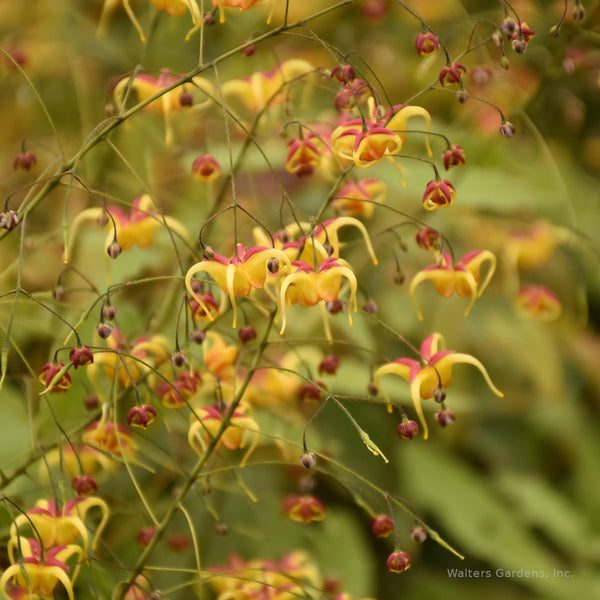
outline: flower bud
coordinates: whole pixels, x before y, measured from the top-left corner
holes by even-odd
[[[337,314],[341,313],[344,309],[343,302],[339,300],[333,300],[335,301],[330,301],[326,302],[326,310],[331,314]]]
[[[184,352],[180,351],[177,351],[172,353],[171,358],[172,363],[177,367],[181,367],[185,365],[187,361],[187,358]]]
[[[275,257],[271,257],[267,262],[267,269],[268,269],[270,273],[277,273],[279,270],[280,265],[279,260]]]
[[[77,369],[78,367],[93,363],[94,361],[93,355],[88,346],[84,345],[80,348],[75,347],[71,349],[69,356],[70,359],[73,364],[74,369]]]
[[[83,401],[84,405],[86,409],[91,411],[97,409],[99,405],[99,400],[97,396],[87,396]]]
[[[217,535],[222,536],[228,535],[227,534],[229,529],[228,528],[227,524],[223,523],[224,522],[220,522],[216,524],[215,528]]]
[[[150,526],[148,527],[144,527],[139,530],[136,537],[137,542],[140,546],[145,547],[150,543],[154,536],[156,532],[156,526]]]
[[[239,338],[243,344],[245,344],[257,338],[257,332],[253,326],[246,326],[239,329]]]
[[[524,41],[526,40],[514,39],[516,40],[512,40],[512,46],[514,51],[518,54],[523,54],[526,52],[527,48],[527,42]]]
[[[115,318],[116,314],[116,311],[114,307],[108,304],[105,304],[102,308],[102,317],[106,320],[111,321]]]
[[[444,151],[443,156],[443,160],[445,169],[448,170],[454,166],[463,166],[465,163],[465,153],[463,148],[457,144],[453,144],[451,148]]]
[[[548,33],[550,37],[551,37],[555,38],[559,36],[560,31],[560,27],[557,25],[555,25],[551,27]]]
[[[494,44],[499,48],[501,48],[503,44],[503,40],[502,33],[500,30],[495,30],[497,31],[494,31],[491,37]]]
[[[585,11],[583,6],[578,2],[577,1],[575,5],[573,8],[572,15],[574,20],[579,21],[583,20],[585,16]]]
[[[8,231],[12,231],[16,226],[19,222],[19,218],[17,212],[13,210],[9,210],[0,214],[0,228]]]
[[[468,100],[469,99],[469,95],[467,91],[463,89],[461,90],[460,90],[456,93],[456,97],[457,101],[461,104],[465,104]]]
[[[184,534],[174,534],[168,539],[167,544],[169,549],[176,553],[182,553],[186,551],[190,545],[190,540],[188,536]]]
[[[256,51],[256,46],[255,44],[251,44],[247,46],[246,46],[240,50],[241,54],[246,57],[249,57],[253,55]],[[248,41],[243,42],[243,44],[245,44],[250,40],[246,40]]]
[[[516,130],[515,126],[511,123],[507,121],[504,121],[501,126],[500,128],[500,132],[502,136],[507,137],[511,137],[515,135]]]
[[[393,573],[401,573],[407,570],[411,567],[411,559],[409,555],[405,552],[401,551],[395,551],[389,555],[386,564],[388,572]]]
[[[373,534],[378,538],[384,538],[388,536],[393,533],[395,528],[393,519],[389,515],[385,514],[381,514],[373,517],[371,521],[371,530]]]
[[[411,529],[410,534],[411,538],[417,543],[422,543],[428,538],[428,534],[426,529],[422,526],[418,526]]]
[[[446,398],[446,393],[443,387],[440,384],[434,391],[433,396],[434,400],[438,403],[443,403]]]
[[[197,344],[201,344],[205,341],[206,337],[206,332],[203,330],[196,330],[191,333],[191,338],[193,342]]]
[[[315,467],[315,466],[317,462],[314,453],[310,452],[308,453],[304,453],[301,457],[300,461],[303,467],[307,469],[307,470],[312,468]]]
[[[326,386],[320,381],[316,381],[315,384],[306,383],[300,388],[299,395],[299,399],[302,401],[320,401],[322,396],[323,391],[326,390]]]
[[[502,56],[500,60],[500,65],[504,70],[508,70],[510,67],[510,63],[509,59],[505,56]]]
[[[113,259],[116,259],[121,253],[122,252],[122,248],[120,244],[115,240],[108,246],[107,250],[107,254]]]
[[[78,496],[83,496],[95,494],[97,492],[98,488],[96,481],[89,475],[85,475],[81,476],[75,476],[72,481],[72,489],[76,492]]]
[[[400,438],[403,439],[412,440],[419,432],[419,426],[415,421],[411,420],[407,420],[402,422],[398,425],[397,432]]]
[[[450,426],[454,424],[456,419],[454,413],[448,409],[443,410],[435,413],[435,419],[439,422],[441,426],[445,428],[445,427]]]
[[[509,38],[516,32],[517,28],[517,24],[514,19],[510,18],[511,17],[506,17],[501,24],[500,28],[505,34]]]
[[[374,314],[378,311],[378,307],[376,303],[373,299],[370,299],[365,302],[363,309],[367,314]]]
[[[319,374],[327,374],[334,375],[339,367],[339,358],[335,355],[328,355],[323,358],[319,364],[318,368]]]
[[[213,13],[211,12],[205,12],[202,18],[203,24],[209,26],[214,24],[215,22],[215,18]]]
[[[193,105],[193,96],[191,92],[182,92],[179,97],[179,102],[182,107],[189,107]]]
[[[420,56],[425,57],[429,56],[433,54],[438,51],[439,45],[439,41],[437,37],[430,31],[425,33],[422,32],[418,34],[416,39],[415,44],[417,51]]]
[[[145,404],[140,407],[136,406],[130,410],[127,416],[127,422],[129,426],[143,428],[141,429],[146,429],[148,425],[152,424],[156,419],[157,414],[155,409],[151,405]]]
[[[350,65],[344,65],[338,64],[331,70],[330,77],[344,84],[354,81],[356,76],[354,68]]]
[[[106,339],[111,335],[112,331],[111,327],[104,323],[99,323],[96,328],[97,333],[101,339]]]
[[[52,297],[59,302],[63,299],[65,294],[65,290],[63,286],[61,285],[56,285],[53,290],[52,293]]]
[[[15,170],[20,169],[28,171],[35,165],[37,160],[36,155],[32,152],[20,152],[15,158],[13,164]]]

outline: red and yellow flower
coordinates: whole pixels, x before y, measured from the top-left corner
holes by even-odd
[[[374,376],[374,384],[381,392],[387,402],[391,403],[390,399],[383,391],[379,382],[382,377],[389,374],[398,375],[410,383],[411,398],[416,411],[423,426],[423,434],[425,440],[428,436],[428,429],[420,400],[433,399],[437,389],[445,390],[451,383],[453,365],[463,363],[470,364],[476,367],[482,374],[491,390],[499,397],[503,397],[502,393],[495,387],[482,363],[471,355],[443,349],[445,345],[443,336],[437,332],[426,338],[421,345],[419,354],[422,361],[403,357],[383,365],[376,370]]]

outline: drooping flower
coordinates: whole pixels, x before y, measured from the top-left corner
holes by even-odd
[[[435,333],[427,337],[423,342],[420,348],[421,363],[416,359],[402,357],[383,365],[377,369],[374,375],[374,383],[381,392],[387,402],[391,402],[380,386],[379,381],[382,376],[389,374],[398,375],[410,383],[411,398],[424,430],[424,439],[428,438],[428,428],[420,401],[434,398],[437,389],[447,389],[451,382],[453,365],[461,363],[471,364],[481,372],[491,390],[499,397],[503,397],[502,393],[495,387],[482,363],[471,355],[444,349],[444,340],[441,334]]]
[[[157,413],[153,407],[147,404],[140,406],[135,406],[131,408],[127,416],[127,422],[129,426],[145,429],[156,420]]]
[[[454,187],[448,180],[444,179],[439,180],[431,180],[427,185],[424,193],[422,202],[425,209],[431,211],[443,207],[451,206],[455,201],[456,197],[456,190]]]
[[[545,322],[549,322],[555,320],[560,316],[562,309],[560,300],[556,293],[546,286],[540,285],[524,285],[519,291],[515,300],[515,310],[522,316]]]
[[[242,468],[258,444],[260,437],[259,427],[255,420],[244,413],[247,409],[245,405],[239,405],[233,413],[228,425],[222,434],[216,446],[217,449],[222,445],[231,450],[245,448],[250,438],[253,438],[240,464]],[[188,433],[188,443],[200,457],[223,424],[223,419],[228,409],[226,405],[215,404],[196,409],[190,418],[191,424]]]
[[[415,42],[416,50],[420,56],[425,57],[429,56],[435,53],[439,48],[439,41],[437,37],[430,31],[426,32],[422,32],[417,35]]]
[[[54,363],[48,362],[40,370],[38,374],[38,379],[50,393],[58,393],[66,391],[71,386],[71,378],[63,362]]]
[[[6,598],[23,597],[33,600],[43,597],[54,597],[54,591],[59,581],[66,590],[69,600],[74,600],[73,584],[77,574],[78,566],[69,577],[70,568],[65,564],[73,556],[82,557],[82,550],[78,545],[56,546],[44,551],[38,541],[33,538],[18,537],[9,539],[8,551],[11,564],[4,571],[0,579],[0,591]],[[24,592],[26,596],[15,596],[16,590]],[[14,554],[18,549],[21,559]]]
[[[314,522],[323,520],[326,514],[326,510],[324,504],[319,499],[312,495],[291,494],[285,497],[283,501],[283,509],[285,514],[294,521],[304,523]]]
[[[119,206],[112,205],[106,208],[96,207],[83,210],[74,219],[69,232],[69,238],[63,257],[64,263],[70,263],[76,238],[80,228],[84,223],[91,222],[104,224],[107,230],[107,236],[105,242],[105,247],[111,256],[111,244],[118,243],[118,251],[113,258],[137,245],[141,248],[148,248],[153,244],[155,232],[161,227],[165,227],[185,241],[190,242],[189,234],[187,228],[176,219],[170,216],[158,214],[153,200],[147,193],[133,201],[128,212]],[[112,218],[107,218],[107,212]]]
[[[257,4],[261,0],[212,0],[212,4],[216,9],[218,6],[220,17],[220,21],[222,24],[225,20],[225,13],[224,8],[237,8],[241,11],[247,10],[251,8]]]
[[[212,155],[204,154],[195,158],[192,164],[192,172],[195,178],[204,182],[210,182],[218,179],[221,173],[221,168],[219,163]]]
[[[376,178],[364,178],[359,180],[349,180],[340,188],[333,199],[332,204],[341,215],[356,217],[360,216],[367,218],[372,216],[374,208],[374,203],[384,203],[387,193],[387,187],[384,182]]]
[[[462,83],[462,77],[467,71],[466,67],[460,63],[455,62],[448,65],[442,68],[439,75],[439,80],[440,84],[444,87],[450,86],[454,84],[458,84]]]
[[[411,567],[411,558],[406,552],[402,551],[395,551],[389,555],[386,563],[388,572],[393,573],[401,573],[407,570]]]
[[[394,532],[395,528],[394,522],[391,516],[386,514],[381,514],[373,517],[371,521],[371,530],[375,537],[379,538],[383,538],[387,537]]]
[[[157,94],[162,93],[159,97],[145,106],[145,111],[153,111],[164,117],[166,134],[165,141],[167,146],[173,145],[174,139],[171,120],[172,113],[187,108],[202,109],[212,103],[211,97],[215,96],[214,86],[207,80],[197,76],[186,82],[179,83],[184,76],[173,75],[168,69],[162,69],[158,77],[143,73],[122,77],[116,84],[113,91],[115,105],[118,111],[123,111],[126,100],[133,91],[136,95],[139,102],[147,101]],[[172,86],[176,86],[168,91],[163,91]]]
[[[288,150],[285,165],[288,172],[296,174],[298,176],[304,176],[311,175],[316,167],[321,163],[321,150],[319,140],[310,132],[299,137],[292,138],[288,143]]]
[[[55,546],[68,546],[83,541],[83,555],[87,556],[89,541],[88,529],[85,523],[87,512],[94,508],[100,508],[102,518],[96,530],[92,544],[92,548],[96,547],[99,538],[109,518],[109,508],[105,501],[97,497],[90,496],[86,497],[80,497],[67,501],[61,510],[53,500],[39,499],[34,507],[16,517],[10,529],[10,538],[15,539],[28,531],[37,537],[44,549],[49,549]]]
[[[453,166],[463,166],[465,163],[465,153],[463,148],[457,144],[453,144],[451,147],[444,151],[443,156],[443,160],[445,169],[448,170]]]
[[[429,280],[433,283],[438,293],[444,297],[449,297],[455,292],[461,297],[471,296],[471,300],[465,312],[465,316],[467,316],[477,297],[480,297],[494,274],[497,262],[494,254],[486,250],[470,251],[462,257],[459,262],[453,265],[452,257],[447,253],[442,253],[437,257],[436,264],[425,268],[414,277],[410,286],[410,295],[417,310],[419,319],[424,319],[416,301],[415,290],[422,282]],[[488,269],[484,280],[480,282],[480,271],[483,263],[488,263]]]
[[[73,347],[70,352],[69,357],[73,365],[73,368],[76,369],[81,366],[93,363],[93,355],[88,346],[84,345],[80,347]]]
[[[318,271],[304,261],[293,261],[292,266],[296,269],[285,276],[281,282],[279,293],[279,312],[281,319],[281,335],[286,329],[286,303],[290,305],[297,303],[304,307],[313,306],[323,301],[328,302],[339,300],[343,277],[347,280],[350,286],[350,295],[348,301],[348,317],[350,325],[352,325],[351,310],[357,311],[356,293],[357,289],[357,282],[356,277],[347,262],[341,259],[331,257],[321,262],[318,267]]]
[[[201,297],[195,292],[192,286],[192,278],[197,274],[203,272],[211,276],[222,291],[228,295],[233,309],[233,328],[237,326],[237,307],[235,298],[248,295],[254,289],[262,289],[269,273],[269,261],[276,258],[279,262],[279,270],[283,271],[291,267],[290,261],[287,255],[279,249],[256,246],[248,249],[240,243],[237,248],[237,255],[231,258],[216,254],[211,258],[206,258],[192,266],[188,271],[185,278],[185,284],[189,293],[204,310],[210,320],[215,320],[209,309],[204,304]]]

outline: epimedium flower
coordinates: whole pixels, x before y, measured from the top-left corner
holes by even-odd
[[[80,497],[67,501],[61,510],[55,501],[43,499],[38,500],[34,506],[25,513],[17,516],[11,526],[10,533],[11,539],[16,539],[29,529],[35,535],[45,550],[57,546],[69,546],[75,544],[80,540],[83,544],[83,556],[87,556],[89,541],[88,528],[85,523],[86,516],[89,510],[96,508],[100,509],[102,517],[96,529],[92,543],[92,548],[96,548],[99,538],[109,519],[109,508],[105,501],[97,497]]]
[[[393,161],[392,156],[400,152],[406,139],[408,131],[408,120],[414,117],[424,117],[426,122],[426,129],[428,133],[431,123],[431,118],[428,112],[422,107],[406,105],[396,105],[380,114],[380,109],[371,95],[368,99],[368,106],[369,118],[346,120],[331,133],[331,145],[333,153],[343,165],[353,162],[357,167],[365,168],[377,162],[386,157]],[[427,153],[431,156],[431,151],[426,137]]]
[[[395,528],[394,522],[391,516],[386,514],[381,514],[374,516],[371,520],[371,530],[374,536],[378,538],[383,538],[387,537],[394,532]]]
[[[189,293],[205,311],[210,320],[214,320],[210,311],[204,304],[201,297],[193,290],[192,281],[194,275],[203,272],[211,276],[221,290],[229,296],[233,311],[233,328],[237,326],[237,307],[235,297],[248,296],[253,289],[262,289],[269,273],[269,267],[271,259],[278,259],[280,271],[290,268],[290,261],[287,255],[279,249],[257,246],[247,249],[243,244],[238,244],[236,256],[230,258],[217,254],[210,258],[206,258],[192,266],[188,271],[185,278],[185,285]]]
[[[435,53],[439,48],[439,41],[437,37],[430,31],[426,32],[422,32],[417,35],[415,42],[416,49],[419,55],[423,57],[427,57]]]
[[[326,512],[325,506],[319,499],[312,495],[290,494],[283,499],[283,509],[285,514],[294,521],[303,523],[307,523],[321,521],[325,518]]]
[[[222,86],[222,93],[227,105],[236,105],[236,101],[240,105],[254,117],[268,106],[281,104],[284,100],[283,88],[290,83],[315,71],[313,65],[304,59],[291,59],[281,62],[268,71],[257,71],[251,75],[224,82]]]
[[[415,298],[415,290],[421,283],[427,280],[431,281],[440,295],[444,297],[449,297],[455,292],[461,297],[471,296],[471,300],[464,314],[467,316],[477,297],[481,296],[489,283],[495,271],[497,262],[495,255],[488,250],[475,250],[467,253],[454,265],[450,254],[443,252],[439,254],[434,265],[427,267],[418,273],[412,280],[409,291],[412,300],[417,310],[419,319],[424,319]],[[488,264],[486,275],[482,282],[480,275],[481,268],[484,263]]]
[[[549,322],[557,319],[560,315],[562,310],[562,306],[559,298],[554,291],[546,286],[540,285],[526,285],[521,287],[516,297],[514,302],[517,313],[526,318],[530,318],[544,322]]]
[[[157,94],[162,93],[159,97],[145,106],[145,111],[153,111],[162,116],[165,122],[165,142],[167,146],[173,145],[174,139],[171,120],[172,113],[186,108],[200,110],[210,105],[215,94],[214,86],[207,80],[197,76],[186,82],[177,83],[182,80],[183,76],[173,74],[167,69],[162,69],[157,77],[144,73],[123,76],[114,86],[113,97],[117,111],[123,111],[126,100],[131,92],[135,93],[139,102],[147,101]],[[199,93],[207,97],[201,101],[197,100],[194,95]],[[177,86],[167,91],[163,91],[174,85]]]
[[[0,592],[7,598],[20,597],[15,595],[18,589],[27,594],[26,598],[33,600],[43,597],[54,597],[54,590],[60,581],[67,593],[69,600],[74,600],[73,584],[77,574],[78,566],[69,577],[70,568],[66,564],[69,559],[74,556],[82,557],[82,550],[78,545],[56,546],[44,551],[38,541],[32,538],[19,537],[9,539],[8,550],[11,565],[6,568],[0,578]],[[15,554],[16,549],[22,558],[18,560]]]
[[[439,180],[431,180],[427,185],[422,199],[423,206],[426,210],[431,211],[443,207],[451,206],[455,201],[456,197],[456,189],[448,180],[444,179]]]
[[[145,429],[156,420],[157,414],[155,409],[150,405],[144,404],[141,406],[135,406],[130,409],[127,416],[127,422],[129,426]]]
[[[188,230],[177,220],[170,216],[158,214],[155,209],[155,204],[150,195],[146,194],[133,200],[129,212],[118,206],[112,205],[106,208],[96,207],[83,210],[74,219],[70,229],[68,242],[63,257],[65,264],[70,262],[77,233],[82,225],[87,222],[102,223],[107,227],[107,235],[104,248],[111,254],[111,245],[117,242],[119,247],[119,252],[126,251],[137,245],[141,248],[147,248],[151,246],[154,240],[155,233],[160,227],[165,227],[186,241],[190,242]],[[106,217],[108,211],[112,219]]]
[[[161,380],[155,389],[159,396],[162,404],[169,408],[175,408],[184,405],[186,401],[195,395],[202,383],[201,374],[193,370],[189,372],[185,371],[179,373],[175,381],[169,382]]]
[[[286,170],[299,176],[306,176],[312,174],[315,167],[321,163],[321,155],[320,140],[310,132],[293,138],[288,142],[288,149],[285,164]]]
[[[417,233],[415,237],[418,246],[423,249],[428,251],[431,250],[439,251],[441,249],[443,242],[442,234],[438,231],[425,226],[423,226]]]
[[[192,164],[192,172],[195,178],[204,182],[210,182],[218,179],[221,173],[221,168],[219,163],[212,155],[204,154],[195,158]]]
[[[257,4],[261,0],[212,0],[212,6],[219,9],[220,21],[222,24],[225,20],[225,8],[236,8],[241,11],[247,10],[251,8]]]
[[[348,317],[350,325],[352,325],[352,309],[357,312],[357,304],[356,300],[357,284],[356,276],[346,261],[338,258],[330,257],[320,263],[317,270],[304,261],[293,261],[292,266],[296,269],[284,277],[281,282],[279,292],[279,312],[281,319],[281,325],[280,334],[284,333],[286,326],[286,312],[285,308],[286,302],[290,305],[297,303],[304,307],[313,306],[319,303],[339,300],[343,278],[347,280],[350,286],[350,295],[348,301]]]
[[[93,363],[93,355],[91,351],[87,345],[83,345],[80,347],[74,347],[70,350],[69,357],[73,365],[73,368],[76,369],[81,366]]]
[[[212,321],[219,314],[220,308],[213,294],[209,291],[197,291],[193,288],[197,295],[196,297],[189,298],[190,311],[194,319],[197,320]]]
[[[227,405],[217,403],[195,409],[190,418],[191,422],[188,432],[188,442],[194,451],[201,457],[208,445],[218,432],[223,423],[223,419],[228,409]],[[235,409],[228,425],[217,443],[216,448],[223,446],[231,450],[244,449],[251,437],[252,440],[240,464],[242,468],[258,444],[260,437],[259,426],[253,418],[245,414],[246,405],[241,404]]]
[[[127,459],[133,459],[137,450],[135,443],[130,432],[123,425],[109,421],[102,420],[98,420],[89,425],[84,431],[82,435],[82,441],[93,449],[97,449],[108,454],[118,458],[123,457]]]
[[[13,164],[14,170],[23,169],[21,170],[29,171],[36,164],[37,160],[35,153],[29,151],[18,153],[14,160]]]
[[[393,573],[401,573],[407,570],[411,567],[411,558],[406,552],[402,551],[393,551],[388,557],[386,564],[388,572]]]
[[[348,180],[344,184],[337,192],[332,202],[333,205],[340,215],[345,216],[370,218],[374,210],[374,203],[383,203],[387,195],[387,187],[385,183],[379,179],[375,178],[364,178],[357,180]]]
[[[411,398],[422,425],[424,439],[428,439],[428,429],[420,400],[426,400],[434,398],[438,389],[446,389],[450,385],[452,376],[452,366],[463,363],[473,365],[480,371],[491,390],[499,397],[503,397],[502,393],[495,387],[482,363],[471,355],[444,349],[444,340],[442,335],[436,332],[427,337],[421,345],[419,354],[422,361],[403,357],[383,365],[377,369],[374,375],[374,384],[381,392],[387,402],[391,402],[387,395],[382,391],[379,381],[382,377],[388,374],[398,375],[410,383]]]
[[[443,160],[445,169],[448,170],[454,166],[463,166],[465,163],[465,153],[463,148],[457,144],[453,144],[451,147],[444,151],[443,156]]]
[[[454,62],[443,67],[439,75],[439,82],[444,87],[462,83],[462,77],[467,71],[466,67],[460,63]]]
[[[51,393],[57,393],[64,392],[71,386],[71,377],[67,371],[68,367],[61,361],[57,363],[47,362],[41,369],[38,374],[38,378],[44,387],[44,391],[48,391]]]

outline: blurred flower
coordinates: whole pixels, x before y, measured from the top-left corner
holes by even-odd
[[[219,8],[220,20],[222,24],[225,20],[225,13],[224,8],[229,7],[233,8],[237,8],[241,11],[251,8],[261,0],[212,0],[212,5]]]
[[[201,155],[195,158],[192,165],[192,173],[199,181],[209,182],[218,179],[221,173],[221,168],[217,160],[211,155],[204,154],[206,155]]]
[[[213,405],[197,408],[190,417],[191,423],[188,433],[188,441],[193,450],[201,457],[208,445],[218,432],[221,427],[228,408],[226,405],[213,404]],[[255,420],[245,414],[247,409],[245,405],[239,405],[233,413],[229,423],[217,443],[216,449],[222,445],[231,450],[245,448],[250,437],[252,437],[252,441],[240,464],[242,468],[258,444],[260,437],[259,427]]]
[[[144,429],[146,429],[148,425],[152,424],[156,419],[157,414],[155,409],[151,406],[147,404],[143,404],[145,405],[132,407],[127,416],[127,422],[129,426],[138,427]]]
[[[373,517],[371,521],[371,530],[375,537],[379,538],[383,538],[387,537],[394,532],[395,528],[394,522],[391,516],[385,514],[381,514]]]
[[[448,170],[453,166],[463,166],[465,163],[465,153],[463,148],[457,144],[453,144],[451,148],[444,151],[443,156],[443,160],[445,169]]]
[[[452,376],[452,365],[464,363],[473,365],[481,372],[491,390],[499,397],[503,397],[502,393],[494,386],[484,366],[475,358],[468,354],[458,353],[453,350],[444,350],[444,340],[441,334],[435,333],[426,338],[421,345],[419,354],[422,362],[411,358],[399,358],[378,368],[374,375],[374,383],[382,393],[387,402],[391,402],[381,389],[379,381],[382,376],[389,374],[398,375],[410,383],[411,395],[412,400],[424,430],[424,439],[428,439],[428,430],[421,404],[421,399],[426,400],[434,397],[435,391],[439,388],[447,389],[450,384]]]
[[[422,32],[417,35],[416,39],[415,44],[418,54],[424,57],[429,56],[433,54],[438,51],[439,45],[439,41],[437,37],[430,31],[424,33]]]
[[[397,431],[398,434],[401,439],[405,439],[412,440],[419,432],[419,428],[418,424],[414,421],[406,419],[401,422],[398,426]]]
[[[285,165],[288,172],[293,173],[299,176],[304,176],[312,174],[315,167],[319,165],[321,161],[321,151],[319,147],[319,140],[311,133],[293,138],[288,142],[288,150]]]
[[[37,160],[36,156],[33,152],[29,151],[30,152],[20,152],[15,158],[13,164],[15,170],[20,169],[28,171],[35,165]]]
[[[146,101],[155,95],[164,92],[157,99],[147,104],[144,110],[153,111],[164,117],[166,134],[165,143],[169,146],[173,144],[174,138],[171,122],[171,116],[173,112],[192,106],[196,109],[201,109],[212,103],[211,97],[215,94],[214,86],[208,81],[200,77],[193,77],[191,81],[183,82],[167,92],[162,91],[167,88],[176,85],[183,77],[174,75],[167,69],[163,69],[157,78],[145,73],[124,76],[116,84],[113,91],[113,98],[118,111],[120,112],[124,109],[124,105],[131,92],[135,92],[139,103]],[[209,97],[201,102],[194,102],[194,92],[199,92],[204,96]]]
[[[515,307],[517,312],[522,316],[546,322],[554,321],[560,316],[562,308],[559,297],[548,287],[541,285],[525,285],[519,291],[515,300]]]
[[[320,521],[324,519],[326,514],[325,507],[321,501],[314,496],[310,495],[303,495],[293,494],[285,497],[283,501],[283,509],[285,514],[294,521],[305,523],[309,523],[315,521]]]
[[[361,217],[368,218],[372,216],[374,208],[373,202],[379,203],[383,203],[387,194],[387,187],[384,182],[376,178],[364,178],[356,181],[352,180],[347,181],[338,191],[333,199],[332,203],[336,210],[343,216]]]
[[[420,271],[412,280],[410,288],[410,295],[417,310],[419,319],[424,319],[416,301],[415,290],[422,282],[429,280],[433,283],[438,293],[444,297],[449,297],[455,292],[461,297],[471,296],[471,300],[465,312],[465,316],[467,316],[477,297],[480,297],[494,274],[497,262],[495,255],[486,250],[470,251],[462,257],[459,262],[453,265],[451,256],[447,253],[442,253],[438,256],[435,264]],[[485,280],[480,283],[480,269],[486,261],[489,265]]]
[[[467,71],[466,67],[460,63],[452,63],[442,68],[439,75],[439,80],[440,84],[444,87],[459,83],[462,83],[462,77]]]

